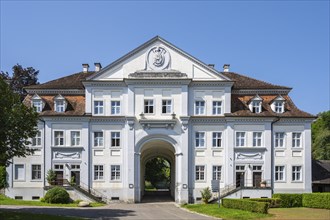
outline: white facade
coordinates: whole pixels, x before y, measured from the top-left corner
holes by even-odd
[[[220,189],[224,190],[234,186],[246,187],[241,193],[231,194],[237,197],[270,196],[271,192],[311,192],[311,116],[292,115],[273,112],[275,107],[260,107],[261,111],[248,115],[234,115],[233,97],[238,95],[251,97],[251,103],[246,102],[245,111],[249,111],[253,97],[259,97],[262,104],[270,96],[286,95],[290,91],[285,88],[276,88],[235,89],[235,81],[230,78],[230,73],[224,74],[205,64],[157,36],[118,60],[95,73],[88,75],[83,82],[84,89],[78,90],[67,88],[49,89],[35,87],[27,89],[31,97],[54,96],[54,106],[48,112],[55,111],[54,114],[41,114],[41,120],[38,126],[40,133],[40,142],[33,147],[38,149],[35,155],[24,158],[14,158],[12,165],[8,167],[9,187],[6,192],[8,196],[30,200],[45,195],[44,187],[49,185],[45,179],[47,171],[51,169],[56,171],[59,179],[70,179],[75,176],[81,186],[96,190],[109,199],[131,202],[140,202],[144,193],[144,172],[146,161],[161,155],[171,163],[171,184],[170,191],[173,198],[177,203],[195,202],[201,197],[200,190],[211,185],[211,180],[220,178]],[[82,115],[68,114],[70,105],[73,110],[78,102],[84,102],[84,111]],[[261,180],[266,180],[269,191],[259,188]],[[84,98],[72,105],[73,96],[80,96]],[[65,105],[65,112],[57,111],[56,105]],[[65,99],[65,103],[55,101]]]

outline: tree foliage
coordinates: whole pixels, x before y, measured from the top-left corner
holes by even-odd
[[[24,157],[33,153],[33,150],[27,147],[25,147],[31,143],[29,138],[35,137],[37,133],[37,129],[38,115],[33,109],[26,106],[21,102],[18,94],[13,93],[7,83],[0,77],[0,153],[0,165],[8,166],[10,164],[10,160],[15,156],[20,157]]]
[[[153,186],[157,188],[157,185],[162,184],[168,185],[170,181],[170,165],[168,161],[163,158],[159,157],[147,161],[145,169],[145,180],[150,182]]]
[[[330,111],[320,113],[318,118],[312,125],[312,140],[313,144],[312,149],[313,159],[320,160],[330,160]]]
[[[12,70],[13,72],[11,77],[8,73],[8,72],[1,71],[0,74],[0,78],[2,78],[8,82],[9,82],[10,87],[14,92],[20,94],[20,98],[22,101],[27,94],[25,90],[24,91],[24,87],[32,85],[39,84],[38,81],[38,75],[39,71],[36,70],[32,67],[23,68],[21,65],[17,64],[13,66]]]

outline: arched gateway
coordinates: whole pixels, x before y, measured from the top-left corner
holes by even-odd
[[[176,140],[168,136],[160,134],[155,135],[149,135],[143,138],[136,144],[135,149],[135,162],[134,160],[135,167],[134,171],[135,175],[135,201],[140,203],[144,195],[145,189],[145,167],[147,162],[152,159],[158,157],[162,157],[167,160],[170,164],[171,173],[170,188],[170,195],[176,202],[180,202],[187,199],[182,197],[181,191],[182,185],[180,181],[182,173],[180,169],[182,166],[182,153],[180,148]]]

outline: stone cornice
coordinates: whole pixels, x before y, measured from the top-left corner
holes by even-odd
[[[82,82],[85,87],[87,86],[92,87],[107,87],[111,86],[118,87],[122,87],[124,86],[125,88],[126,84],[125,85],[124,81],[120,80],[116,81],[102,81],[104,80],[97,81],[92,80],[88,81],[84,81]]]
[[[194,86],[192,87],[198,87],[202,86],[200,87],[209,86],[217,86],[215,87],[221,86],[230,87],[235,83],[232,81],[223,81],[215,80],[213,81],[192,81],[189,85],[190,87]]]
[[[290,91],[290,89],[240,89],[238,90],[232,90],[232,94],[243,95],[257,95],[255,94],[264,95],[272,95],[276,94],[281,95],[287,95]]]
[[[73,89],[26,89],[26,91],[30,94],[43,94],[43,95],[47,94],[52,95],[56,94],[69,95],[85,95],[85,90]]]
[[[173,79],[160,79],[160,78],[144,80],[146,79],[133,79],[129,78],[131,79],[125,79],[125,83],[128,85],[187,85],[192,81],[189,79],[183,79],[179,78]]]

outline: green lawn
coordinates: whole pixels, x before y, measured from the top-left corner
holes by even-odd
[[[37,201],[39,200],[34,201],[18,200],[12,199],[0,194],[0,205],[17,205],[36,206],[47,206],[66,207],[77,207],[77,203],[63,204],[51,204],[43,202]],[[91,206],[94,207],[104,206],[106,204],[100,203],[91,203]]]
[[[319,219],[330,220],[330,210],[325,209],[303,208],[305,207],[295,208],[272,208],[268,210],[269,214],[254,213],[246,211],[226,208],[222,207],[218,208],[218,204],[210,204],[206,205],[202,204],[194,204],[190,205],[183,205],[182,207],[188,209],[192,211],[211,216],[221,218],[225,220],[240,220],[259,219],[263,218],[265,220],[273,220],[299,219],[310,220]]]
[[[236,220],[238,219],[243,220],[258,219],[267,217],[271,217],[273,215],[269,214],[253,213],[252,212],[234,209],[231,209],[222,207],[218,208],[218,204],[206,204],[208,205],[202,204],[191,204],[187,205],[184,205],[181,207],[189,209],[191,211],[197,212],[203,214],[215,217],[222,218],[226,220]]]
[[[44,219],[51,220],[80,220],[84,218],[81,218],[71,217],[57,216],[53,215],[37,214],[27,213],[11,211],[7,211],[0,210],[0,219],[3,220],[16,220],[25,219],[42,220],[46,220]]]
[[[282,219],[280,220],[289,219],[324,219],[329,220],[330,218],[330,210],[325,209],[321,209],[309,208],[300,207],[298,208],[273,208],[268,210],[269,213],[273,214],[273,218],[267,218],[267,220],[270,219]]]

